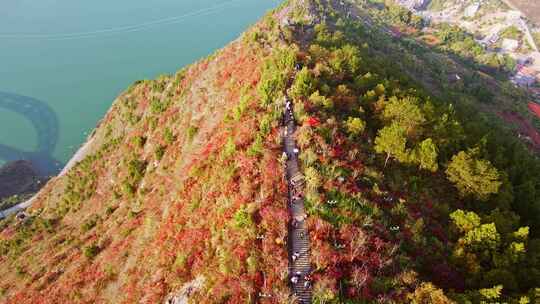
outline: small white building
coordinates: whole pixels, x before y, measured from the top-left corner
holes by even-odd
[[[493,35],[489,38],[488,42],[492,44],[496,43],[499,39],[499,37],[498,33],[497,33]]]
[[[478,11],[480,7],[480,3],[475,3],[471,5],[470,5],[465,9],[464,13],[464,17],[466,17],[470,18],[475,16]]]
[[[507,12],[507,18],[510,20],[515,20],[513,21],[520,20],[522,16],[522,14],[520,11],[514,10],[512,10]]]
[[[511,52],[515,51],[519,46],[519,41],[512,39],[504,38],[506,39],[503,39],[501,46],[504,51]]]

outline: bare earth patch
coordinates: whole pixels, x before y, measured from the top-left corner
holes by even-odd
[[[540,25],[540,2],[538,1],[524,0],[510,0],[510,2],[520,9],[525,15],[538,25]]]

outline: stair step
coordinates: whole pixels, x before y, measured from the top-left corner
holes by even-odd
[[[311,270],[311,257],[309,230],[308,230],[305,222],[296,223],[293,227],[294,220],[291,220],[289,227],[289,235],[288,239],[289,253],[289,271],[291,275],[295,273],[299,272],[303,275],[310,274]],[[291,182],[291,178],[300,172],[300,167],[298,163],[298,157],[294,156],[289,158],[286,163],[286,178],[288,182],[288,207],[291,218],[305,215],[306,213],[303,199],[292,201],[294,193],[305,191],[303,185],[292,186]],[[283,141],[285,152],[291,155],[297,147],[294,137],[296,126],[293,111],[286,110],[284,114],[283,120],[286,124],[287,135]],[[304,278],[300,278],[299,282],[291,286],[293,292],[299,300],[298,303],[311,303],[312,294],[311,290],[311,286],[304,287]],[[299,254],[293,262],[292,258],[294,253]],[[291,99],[287,98],[288,102]]]

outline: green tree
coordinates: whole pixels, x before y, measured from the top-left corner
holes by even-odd
[[[325,96],[320,94],[320,92],[318,90],[316,91],[310,95],[309,99],[315,106],[319,106],[329,109],[333,108],[333,103],[331,99],[326,97]]]
[[[322,178],[317,170],[313,167],[309,167],[305,170],[305,174],[306,186],[308,190],[315,191],[320,187],[322,182]]]
[[[426,122],[426,120],[418,104],[418,99],[413,97],[408,97],[400,99],[394,96],[390,98],[384,109],[383,114],[383,118],[386,120],[396,122],[406,130],[407,134],[410,134],[416,131],[417,127]]]
[[[333,71],[337,74],[349,75],[354,76],[358,71],[360,67],[361,60],[359,56],[359,52],[358,48],[352,45],[347,44],[340,48],[332,52],[332,56],[329,62],[329,64]]]
[[[501,240],[501,236],[497,231],[496,227],[494,223],[488,224],[483,224],[467,232],[464,237],[460,239],[460,242],[463,242],[464,245],[474,250],[495,250],[499,245]]]
[[[406,136],[406,129],[397,123],[393,123],[389,126],[387,126],[380,130],[375,140],[375,151],[378,153],[386,153],[385,168],[389,159],[392,157],[402,162],[407,161],[408,157],[408,153],[406,149],[406,145],[407,141]]]
[[[455,303],[447,298],[442,290],[438,288],[431,283],[423,283],[414,290],[414,292],[408,295],[408,300],[413,304],[450,304]]]
[[[288,75],[292,70],[296,61],[296,51],[292,48],[281,49],[277,48],[274,49],[271,57],[264,62],[263,69],[261,76],[261,79],[258,85],[258,93],[261,99],[260,101],[263,106],[268,106],[280,96],[285,88],[287,83]]]
[[[362,119],[355,117],[349,117],[346,122],[346,126],[347,130],[351,135],[355,136],[360,134],[364,132],[366,125],[366,124]]]
[[[474,149],[466,152],[462,151],[452,157],[452,159],[446,171],[447,178],[453,183],[463,197],[471,195],[480,200],[485,200],[492,194],[498,193],[500,187],[502,183],[500,180],[500,174],[496,168],[487,160],[479,159],[477,158],[478,150]]]
[[[502,285],[498,285],[491,288],[480,289],[479,292],[486,300],[495,300],[500,298],[503,287]]]
[[[458,209],[449,215],[453,223],[463,236],[458,240],[458,247],[463,247],[469,251],[496,250],[501,242],[501,237],[494,223],[482,224],[479,216],[473,212],[466,212]]]
[[[378,83],[380,84],[377,84],[377,86],[375,86],[374,90],[377,95],[377,96],[381,96],[385,93],[386,89],[384,85],[382,83]]]
[[[294,82],[291,88],[291,97],[298,98],[303,97],[308,98],[313,93],[314,87],[314,79],[309,70],[304,66],[301,71],[297,74]]]
[[[450,217],[454,224],[458,229],[461,233],[466,233],[477,227],[481,225],[481,219],[476,213],[472,212],[467,212],[459,209],[450,214]]]
[[[499,230],[496,223],[484,223],[492,217],[481,217],[475,213],[461,210],[455,210],[450,217],[460,236],[454,247],[453,256],[454,260],[467,268],[470,274],[469,285],[478,288],[499,285],[509,291],[520,291],[520,272],[524,262],[531,262],[535,265],[534,246],[527,257],[529,249],[528,241],[529,227],[523,227],[504,232]],[[485,292],[493,294],[494,289],[484,289]],[[532,273],[528,273],[524,276],[527,281]]]
[[[420,143],[413,151],[411,154],[411,162],[418,164],[421,169],[428,170],[435,173],[438,169],[438,161],[437,163],[438,153],[437,148],[430,137]]]

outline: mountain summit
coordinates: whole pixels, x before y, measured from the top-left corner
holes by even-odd
[[[228,46],[174,74],[137,82],[120,95],[77,156],[82,161],[46,184],[25,214],[0,221],[0,287],[2,303],[288,303],[301,301],[319,303],[533,303],[540,300],[540,162],[493,112],[517,95],[495,79],[461,65],[458,59],[430,50],[428,46],[400,35],[379,17],[386,12],[384,4],[358,1],[295,0],[285,2]],[[460,80],[447,80],[459,71]]]

